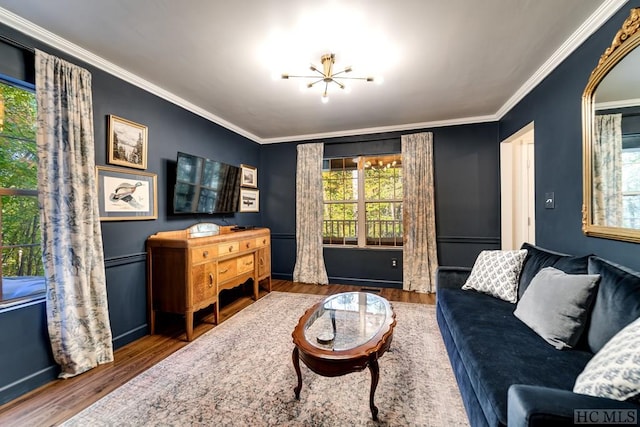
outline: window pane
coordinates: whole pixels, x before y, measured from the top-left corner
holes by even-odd
[[[2,83],[0,83],[0,134],[8,137],[32,141],[35,143],[36,135],[36,102],[34,94],[29,91]]]
[[[44,288],[39,207],[37,197],[37,152],[35,136],[36,132],[36,105],[34,92],[0,83],[0,245],[0,300],[8,300],[43,293]]]
[[[636,229],[640,228],[640,149],[633,148],[622,150],[622,186],[623,198],[622,202],[623,206],[623,227],[633,228]]]
[[[640,192],[640,150],[636,149],[631,150],[622,150],[622,192]]]
[[[353,203],[338,203],[334,204],[325,204],[324,212],[323,231],[324,243],[348,244],[355,244],[357,241],[357,228],[356,224],[357,214],[357,204]]]

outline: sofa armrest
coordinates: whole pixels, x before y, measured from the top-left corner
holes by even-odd
[[[640,406],[627,402],[578,394],[571,391],[531,385],[515,384],[508,389],[508,411],[507,418],[509,427],[524,426],[532,427],[537,426],[575,426],[574,418],[580,424],[602,424],[607,422],[606,417],[619,417],[615,420],[627,420],[632,425],[638,425],[640,412]],[[608,418],[609,422],[615,418]]]
[[[447,288],[461,288],[466,281],[472,269],[468,267],[466,267],[439,266],[436,271],[436,289]]]

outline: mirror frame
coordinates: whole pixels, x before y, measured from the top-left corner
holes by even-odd
[[[628,228],[597,225],[593,223],[592,188],[592,142],[594,117],[595,113],[594,96],[597,87],[614,66],[633,50],[640,45],[640,8],[634,8],[615,36],[610,46],[601,57],[596,67],[592,72],[582,97],[583,147],[583,208],[582,229],[585,235],[596,237],[635,242],[640,242],[640,230]]]

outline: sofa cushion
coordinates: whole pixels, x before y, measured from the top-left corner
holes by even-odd
[[[518,279],[523,262],[526,255],[526,250],[505,251],[497,250],[484,250],[478,256],[470,274],[462,289],[479,291],[512,303],[517,302],[517,293]]]
[[[513,315],[514,304],[477,292],[458,289],[440,289],[437,295],[437,304],[451,336],[451,342],[448,346],[455,345],[465,372],[490,425],[507,424],[507,392],[510,385],[520,383],[572,390],[576,378],[592,356],[591,352],[576,350],[561,352],[546,344],[544,340]]]
[[[530,284],[518,303],[514,315],[522,321],[556,349],[571,348],[576,345],[585,327],[588,312],[595,296],[597,288],[598,275],[585,275],[567,274],[553,267],[545,267],[539,271]]]
[[[631,270],[598,257],[590,256],[588,267],[589,274],[597,274],[601,276],[595,302],[591,314],[587,332],[588,345],[593,353],[599,352],[606,343],[621,330],[640,316],[640,273]]]
[[[553,267],[569,274],[587,274],[589,256],[584,256],[578,257],[552,251],[526,243],[524,243],[521,248],[527,250],[527,255],[524,261],[519,280],[518,293],[518,297],[521,298],[534,276],[544,267]]]
[[[640,394],[640,318],[619,331],[589,362],[577,379],[573,391],[579,393],[599,397],[604,397],[617,400],[636,400]]]

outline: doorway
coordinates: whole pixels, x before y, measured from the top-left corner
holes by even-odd
[[[512,250],[519,249],[524,241],[535,245],[535,197],[534,126],[532,122],[501,143],[500,148],[501,203],[501,246],[503,250]]]

